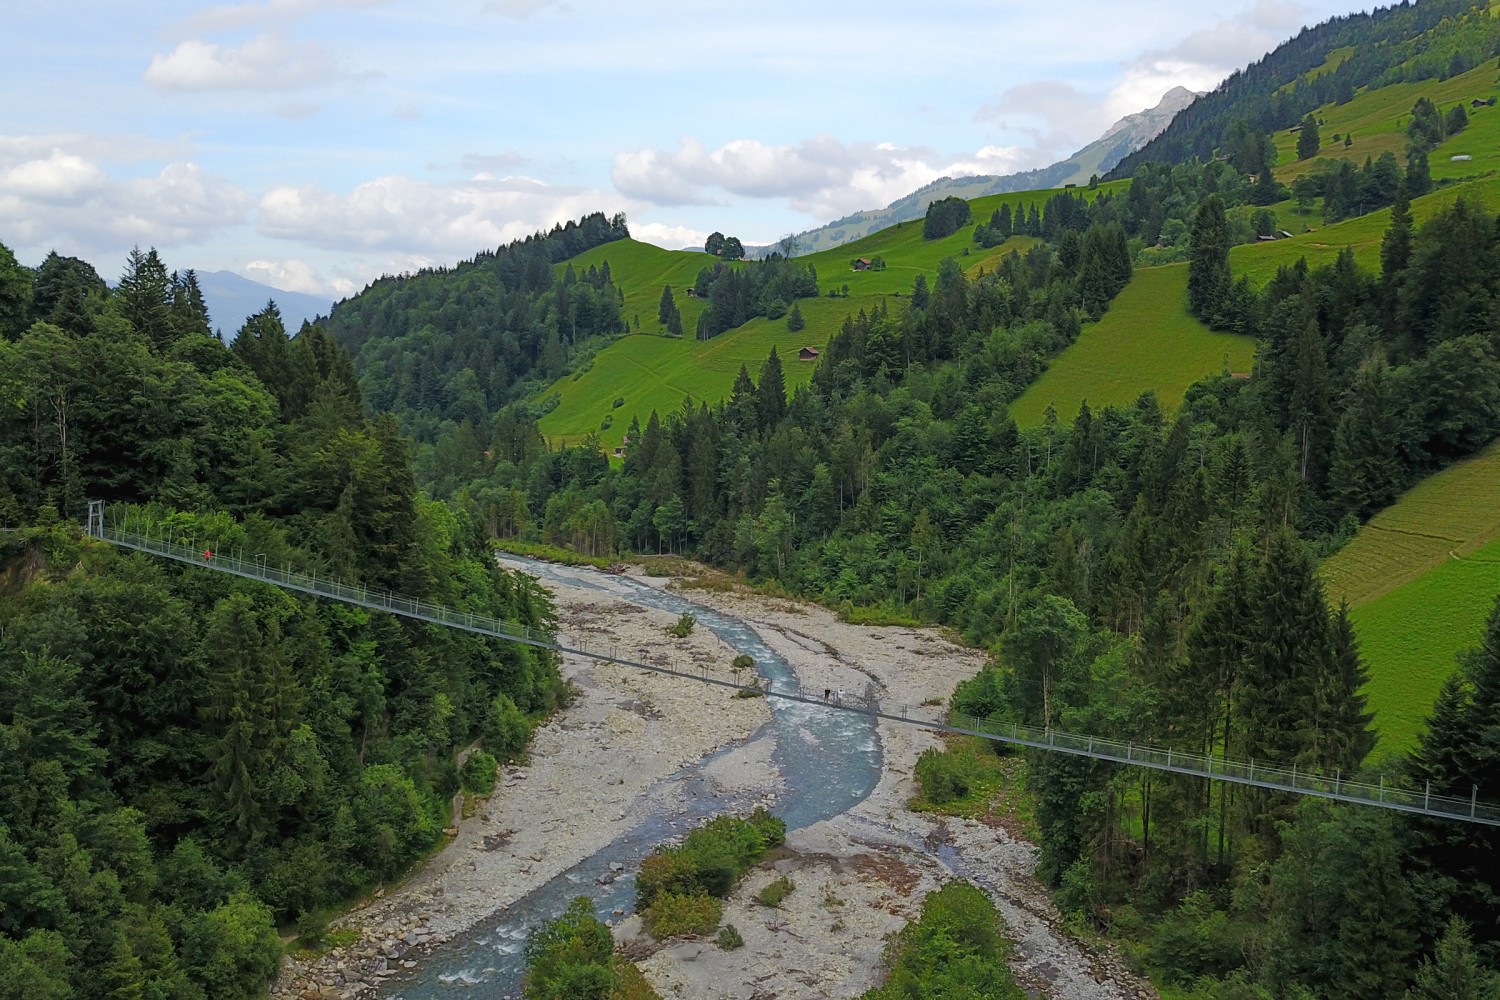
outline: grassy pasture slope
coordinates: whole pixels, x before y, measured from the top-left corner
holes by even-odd
[[[1381,750],[1409,750],[1459,652],[1476,644],[1500,586],[1500,444],[1494,443],[1478,455],[1426,479],[1364,525],[1352,541],[1324,563],[1321,572],[1330,602],[1347,600],[1372,678],[1368,691],[1381,733]]]
[[[1429,155],[1434,180],[1470,176],[1500,165],[1500,151],[1495,148],[1500,136],[1500,106],[1475,109],[1467,108],[1471,99],[1500,96],[1494,61],[1487,60],[1483,65],[1447,80],[1396,84],[1361,93],[1345,105],[1326,104],[1312,114],[1325,123],[1319,128],[1321,147],[1318,155],[1301,162],[1296,158],[1297,134],[1283,130],[1273,136],[1278,154],[1276,177],[1286,183],[1318,168],[1320,164],[1351,158],[1361,165],[1366,157],[1376,158],[1384,151],[1393,152],[1404,169],[1407,141],[1406,130],[1412,106],[1425,95],[1443,111],[1462,101],[1470,114],[1470,124],[1462,133],[1445,141]],[[1475,157],[1472,161],[1451,163],[1450,156],[1465,152]],[[1345,149],[1342,136],[1353,135],[1353,145]]]
[[[699,271],[715,259],[700,252],[667,250],[632,240],[612,242],[569,260],[576,271],[609,262],[613,278],[625,296],[623,315],[629,324],[639,317],[640,333],[627,336],[603,349],[587,371],[561,379],[546,391],[560,396],[560,405],[538,422],[542,433],[557,443],[576,441],[595,431],[608,448],[620,444],[633,415],[644,423],[653,409],[663,414],[680,406],[685,395],[712,403],[728,395],[741,362],[756,376],[773,343],[781,354],[789,390],[810,380],[813,363],[795,360],[801,346],[822,349],[850,314],[877,307],[884,298],[908,295],[918,274],[934,275],[941,260],[953,256],[970,275],[993,267],[1006,252],[1027,250],[1039,240],[1017,236],[999,247],[983,251],[972,243],[974,228],[1005,203],[1026,210],[1058,192],[1049,190],[988,196],[973,201],[973,222],[951,236],[934,242],[922,239],[922,221],[907,222],[837,248],[799,258],[816,267],[824,297],[799,300],[807,327],[798,334],[787,332],[784,321],[759,318],[700,345],[692,335],[704,304],[685,295]],[[663,285],[671,285],[683,319],[684,339],[662,338],[657,313]],[[877,256],[887,260],[886,270],[854,272],[849,265],[853,258]],[[827,298],[826,293],[848,284],[850,297]],[[1098,189],[1123,191],[1128,182],[1113,182]],[[610,428],[600,429],[605,416],[613,417]],[[625,403],[616,410],[612,401],[623,396]],[[1091,199],[1096,193],[1078,189]]]
[[[1304,256],[1311,267],[1332,264],[1344,247],[1352,247],[1356,261],[1362,269],[1378,274],[1380,269],[1380,245],[1390,220],[1390,209],[1381,210],[1286,239],[1265,243],[1243,244],[1230,249],[1230,266],[1235,277],[1245,276],[1259,289],[1271,280],[1280,266],[1294,264]],[[1500,211],[1500,176],[1489,176],[1447,185],[1412,202],[1412,213],[1417,226],[1435,216],[1462,197],[1492,212]],[[1296,218],[1310,221],[1316,217],[1296,217],[1280,212],[1283,219]]]
[[[1054,407],[1060,422],[1071,423],[1085,400],[1092,408],[1133,402],[1145,389],[1154,389],[1165,412],[1172,413],[1181,403],[1187,387],[1200,378],[1225,369],[1249,372],[1254,352],[1253,338],[1213,332],[1186,311],[1187,264],[1183,263],[1139,269],[1099,322],[1085,325],[1077,341],[1055,359],[1049,368],[1011,407],[1012,415],[1022,427],[1041,425],[1048,404]]]

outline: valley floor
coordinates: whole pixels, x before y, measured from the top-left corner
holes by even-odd
[[[914,765],[921,750],[940,745],[936,733],[911,726],[882,721],[883,772],[874,793],[835,818],[792,832],[772,862],[753,871],[726,903],[724,921],[735,925],[747,944],[731,953],[700,939],[652,943],[632,914],[615,921],[615,935],[663,997],[855,997],[877,983],[886,937],[918,914],[924,894],[961,872],[990,891],[1016,944],[1013,964],[1018,980],[1035,996],[1072,1000],[1138,1000],[1156,995],[1112,958],[1079,944],[1065,933],[1045,891],[1032,876],[1036,848],[994,825],[907,812]],[[765,699],[734,699],[724,691],[654,674],[569,657],[563,668],[581,695],[537,734],[528,766],[505,769],[494,796],[461,825],[452,843],[405,885],[340,921],[360,931],[360,940],[307,965],[288,963],[277,997],[360,996],[402,964],[505,907],[597,851],[637,822],[647,788],[717,748],[749,739],[769,717]],[[745,620],[794,668],[804,690],[878,688],[883,702],[917,705],[946,696],[981,665],[981,654],[948,641],[933,630],[861,627],[842,623],[828,610],[748,593],[689,590],[683,596]],[[561,631],[609,635],[623,654],[659,653],[673,614],[641,608],[596,591],[553,585]],[[771,737],[761,736],[716,759],[705,771],[723,790],[767,802],[774,811],[778,788]],[[673,654],[729,678],[733,651],[701,628],[685,640],[668,640]],[[753,894],[783,873],[797,886],[777,909],[756,905]],[[657,587],[672,581],[641,577]]]

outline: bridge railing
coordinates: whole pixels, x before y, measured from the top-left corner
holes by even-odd
[[[1477,790],[1469,799],[1432,794],[1426,789],[1413,789],[1384,782],[1374,783],[1292,767],[1288,768],[1180,750],[1166,749],[1002,721],[954,714],[949,720],[953,729],[1016,744],[1056,750],[1100,759],[1328,798],[1500,825],[1500,805],[1478,801]]]
[[[1018,745],[1053,750],[1097,759],[1410,812],[1500,826],[1500,805],[1477,800],[1477,788],[1469,799],[1429,794],[1429,790],[1347,779],[1342,776],[1274,766],[1187,751],[1161,748],[953,713],[946,722],[917,716],[909,707],[884,708],[872,691],[863,696],[851,694],[834,700],[832,707]],[[648,664],[620,656],[614,646],[577,637],[558,636],[491,616],[468,612],[268,564],[264,557],[220,552],[175,538],[165,529],[160,537],[108,526],[101,511],[90,510],[89,534],[114,544],[302,592],[537,647],[576,652],[594,658],[727,687],[745,686],[707,673],[706,667],[688,671],[674,662]],[[830,703],[795,692],[775,692],[767,685],[762,693],[814,705]]]

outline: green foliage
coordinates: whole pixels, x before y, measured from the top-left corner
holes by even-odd
[[[966,766],[964,761],[934,749],[927,749],[920,755],[915,770],[915,775],[920,786],[922,799],[928,804],[941,807],[968,797],[971,793],[970,769]]]
[[[608,928],[593,915],[590,902],[586,897],[577,897],[561,916],[534,929],[528,937],[525,950],[526,968],[522,994],[529,1000],[608,1000],[621,979],[612,964],[613,940]]]
[[[744,938],[733,924],[725,924],[719,931],[715,939],[716,944],[723,950],[732,951],[744,946]]]
[[[696,623],[696,618],[690,613],[684,613],[675,625],[669,627],[665,630],[668,635],[678,638],[685,638],[693,633]]]
[[[950,196],[930,203],[927,208],[922,231],[924,239],[935,240],[948,237],[970,222],[972,217],[970,205],[963,199]]]
[[[703,894],[715,897],[724,897],[745,873],[770,848],[780,845],[785,838],[785,823],[761,807],[746,818],[727,816],[715,817],[689,833],[681,845],[674,847],[660,847],[644,859],[636,877],[637,909],[647,911],[664,895],[691,897]]]
[[[495,757],[483,750],[474,750],[466,759],[460,771],[461,786],[465,791],[482,796],[487,796],[493,792],[496,783],[498,763]]]
[[[887,946],[885,958],[887,976],[885,984],[864,994],[864,1000],[888,1000],[916,996],[945,1000],[979,996],[1010,1000],[1017,1000],[1027,995],[1013,980],[1007,962],[1011,945],[1003,936],[1002,921],[985,893],[967,882],[953,881],[925,897],[921,919],[906,925]]]
[[[1297,143],[1297,159],[1305,160],[1317,155],[1321,147],[1318,122],[1310,112],[1301,120]]]
[[[642,914],[646,930],[659,940],[682,935],[710,936],[714,934],[722,917],[722,903],[704,891],[685,894],[670,892],[658,895]]]
[[[755,902],[763,906],[774,908],[778,907],[795,888],[794,883],[787,877],[781,876],[771,882],[759,891],[754,898]]]

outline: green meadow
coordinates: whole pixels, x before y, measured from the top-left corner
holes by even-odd
[[[1372,679],[1367,690],[1380,732],[1382,752],[1411,750],[1441,686],[1454,668],[1457,654],[1477,644],[1500,587],[1500,446],[1496,445],[1423,481],[1363,526],[1352,541],[1323,564],[1321,573],[1330,603],[1347,600]]]
[[[1371,677],[1366,690],[1380,736],[1378,750],[1382,755],[1413,750],[1444,682],[1455,668],[1457,655],[1479,644],[1489,614],[1500,591],[1500,542],[1494,542],[1462,558],[1451,559],[1350,613]]]
[[[704,303],[685,294],[700,270],[716,260],[703,252],[666,250],[630,239],[600,246],[557,266],[583,270],[608,263],[614,281],[624,295],[623,316],[633,332],[602,349],[587,368],[553,383],[543,395],[556,394],[559,404],[539,421],[541,432],[556,443],[574,443],[593,431],[609,449],[620,445],[633,416],[644,423],[653,409],[660,413],[679,408],[685,397],[713,404],[727,395],[742,363],[756,376],[774,343],[781,356],[789,390],[810,380],[814,363],[797,360],[801,347],[823,349],[847,317],[863,309],[875,309],[885,298],[907,296],[920,273],[933,277],[941,261],[952,256],[970,276],[993,269],[1007,252],[1028,250],[1040,240],[1016,236],[997,248],[982,249],[973,244],[973,230],[1003,204],[1026,212],[1057,193],[1056,189],[988,196],[972,201],[973,222],[943,240],[924,240],[921,220],[900,224],[837,248],[798,258],[816,268],[822,297],[798,301],[807,326],[798,334],[787,331],[784,320],[759,318],[702,344],[692,336]],[[671,286],[683,321],[684,338],[665,338],[657,317],[663,286]],[[879,256],[887,263],[882,271],[854,271],[851,260]],[[1124,190],[1124,181],[1078,191],[1091,199],[1104,190]]]
[[[1188,313],[1186,295],[1187,265],[1183,263],[1139,269],[1099,322],[1085,325],[1077,341],[1056,358],[1043,375],[1011,406],[1012,415],[1022,427],[1040,425],[1050,404],[1061,422],[1071,423],[1085,400],[1094,408],[1132,403],[1146,389],[1154,390],[1165,412],[1172,413],[1181,404],[1187,387],[1202,377],[1227,370],[1249,372],[1254,356],[1253,338],[1214,332]]]

